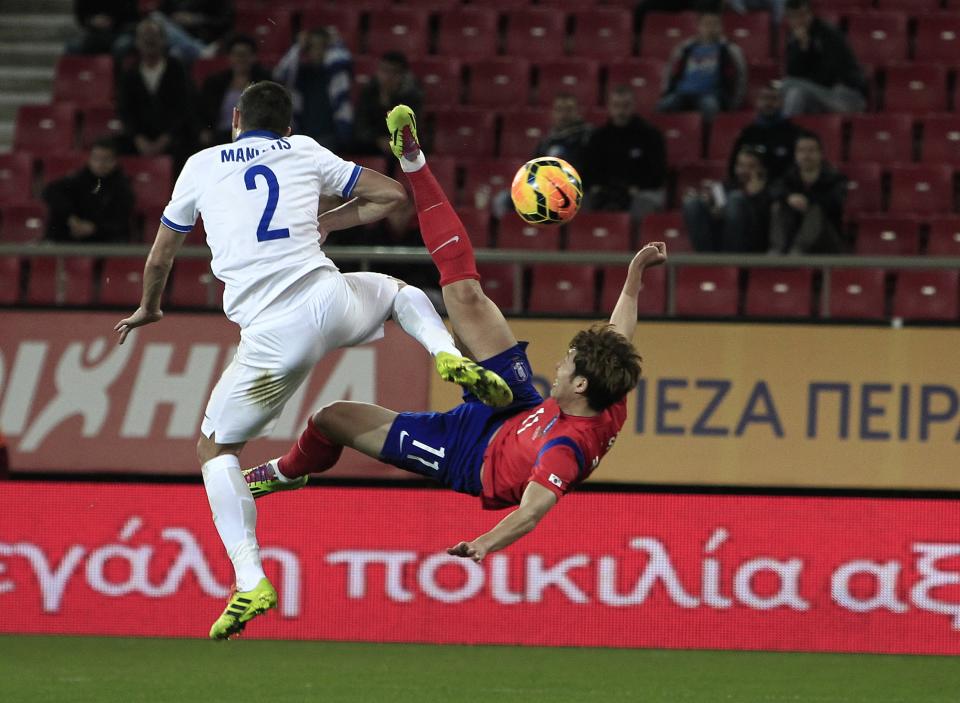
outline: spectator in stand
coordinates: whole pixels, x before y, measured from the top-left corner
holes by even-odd
[[[584,153],[592,128],[581,116],[579,103],[573,95],[563,93],[557,95],[553,100],[551,116],[552,123],[551,131],[540,140],[535,148],[533,157],[552,156],[564,159],[579,171],[583,168]]]
[[[771,201],[766,168],[762,154],[750,147],[743,147],[737,154],[735,159],[734,180],[725,185],[715,182],[707,182],[699,192],[693,191],[683,199],[683,214],[687,230],[695,249],[699,252],[765,252],[768,247],[769,225]]]
[[[167,53],[166,39],[163,27],[151,17],[139,22],[136,32],[136,44],[139,55],[136,64],[124,73],[120,80],[117,98],[118,113],[124,126],[126,152],[145,156],[172,155],[176,164],[182,164],[192,150],[196,117],[191,108],[195,103],[193,86],[183,65]]]
[[[308,135],[330,150],[338,152],[349,147],[352,139],[354,112],[350,98],[352,63],[351,55],[334,28],[321,28],[300,32],[298,40],[280,61],[273,73],[274,80],[286,85],[293,97],[295,129],[300,133]]]
[[[227,53],[230,64],[229,68],[210,76],[206,79],[200,92],[200,110],[203,127],[200,132],[200,146],[205,147],[232,142],[232,129],[233,111],[238,103],[241,92],[253,82],[271,79],[271,74],[257,62],[257,46],[254,38],[244,35],[236,35],[227,42]]]
[[[93,243],[128,242],[130,235],[130,225],[134,204],[134,195],[128,179],[118,165],[116,145],[110,138],[101,138],[93,143],[85,168],[48,184],[42,194],[48,210],[46,239],[61,242],[89,242]]]
[[[786,77],[784,81],[784,111],[787,116],[810,113],[859,112],[866,108],[867,82],[862,69],[842,33],[835,27],[814,16],[809,0],[787,0],[786,17],[789,32],[786,49]]]
[[[738,109],[746,93],[747,79],[747,68],[741,49],[724,37],[719,6],[714,2],[703,5],[699,12],[697,35],[688,39],[675,49],[666,67],[664,77],[664,94],[656,107],[661,112],[700,111],[708,121],[718,112]]]
[[[233,23],[233,10],[231,0],[163,0],[158,10],[149,15],[164,27],[170,44],[170,53],[184,62],[190,65],[196,58],[214,56],[220,47],[219,41],[229,30]]]
[[[138,6],[136,0],[74,0],[74,14],[82,35],[68,42],[67,51],[71,53],[88,54],[109,54],[113,49],[114,45],[122,35],[131,31],[138,18]]]
[[[629,211],[636,222],[649,212],[663,207],[665,194],[664,187],[667,173],[665,141],[659,130],[636,114],[634,93],[630,87],[621,85],[613,88],[609,94],[607,104],[609,119],[607,123],[596,128],[591,134],[584,155],[584,166],[582,174],[588,208],[594,210]]]
[[[756,99],[757,115],[754,121],[743,129],[738,136],[730,156],[728,170],[729,178],[733,179],[737,156],[744,147],[749,147],[761,155],[765,162],[770,182],[776,181],[794,164],[794,144],[801,129],[782,114],[783,103],[781,85],[778,81],[773,81],[760,89]]]
[[[795,164],[773,188],[774,203],[771,210],[770,253],[810,254],[823,253],[839,253],[844,247],[842,236],[842,217],[847,188],[847,179],[824,160],[822,145],[818,136],[808,132],[798,136],[795,148]]]
[[[769,11],[771,16],[771,24],[775,27],[779,27],[783,17],[786,0],[726,0],[726,3],[731,10],[739,14],[745,14],[749,12],[764,11]]]
[[[359,154],[372,154],[393,157],[388,137],[383,127],[385,114],[397,104],[405,104],[416,112],[420,109],[422,101],[422,93],[411,71],[405,55],[400,52],[391,51],[383,54],[375,74],[359,96],[356,113],[355,130],[355,151]]]

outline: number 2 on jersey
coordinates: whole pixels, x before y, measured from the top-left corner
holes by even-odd
[[[257,238],[259,242],[281,239],[290,237],[289,228],[275,229],[268,229],[278,204],[279,196],[279,183],[273,171],[265,165],[259,164],[248,169],[244,174],[245,187],[248,191],[257,189],[256,177],[261,175],[266,182],[268,190],[267,203],[259,223],[257,231]]]

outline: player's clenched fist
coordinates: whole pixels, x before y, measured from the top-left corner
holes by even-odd
[[[446,550],[448,554],[464,558],[469,558],[478,563],[486,556],[486,550],[474,543],[466,542],[461,542],[456,545]]]

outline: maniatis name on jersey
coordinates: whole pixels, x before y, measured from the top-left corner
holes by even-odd
[[[220,163],[235,162],[248,162],[256,158],[263,152],[270,150],[274,151],[283,150],[288,150],[292,148],[290,142],[285,138],[280,138],[270,143],[268,148],[265,144],[261,150],[261,148],[246,146],[236,146],[222,149],[220,153]]]

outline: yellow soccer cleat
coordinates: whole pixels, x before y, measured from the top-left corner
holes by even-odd
[[[444,380],[459,384],[471,392],[485,404],[494,407],[503,407],[509,405],[513,399],[513,394],[508,384],[497,374],[481,366],[469,359],[446,352],[439,352],[434,359],[438,373]]]
[[[403,158],[414,162],[421,151],[417,136],[416,118],[411,108],[402,104],[396,106],[389,111],[386,118],[387,127],[390,134],[390,148],[398,159]]]
[[[277,606],[277,594],[274,588],[267,579],[263,578],[252,590],[243,592],[235,592],[231,597],[224,611],[212,626],[209,635],[210,639],[220,640],[227,639],[242,632],[247,622],[273,608]]]

